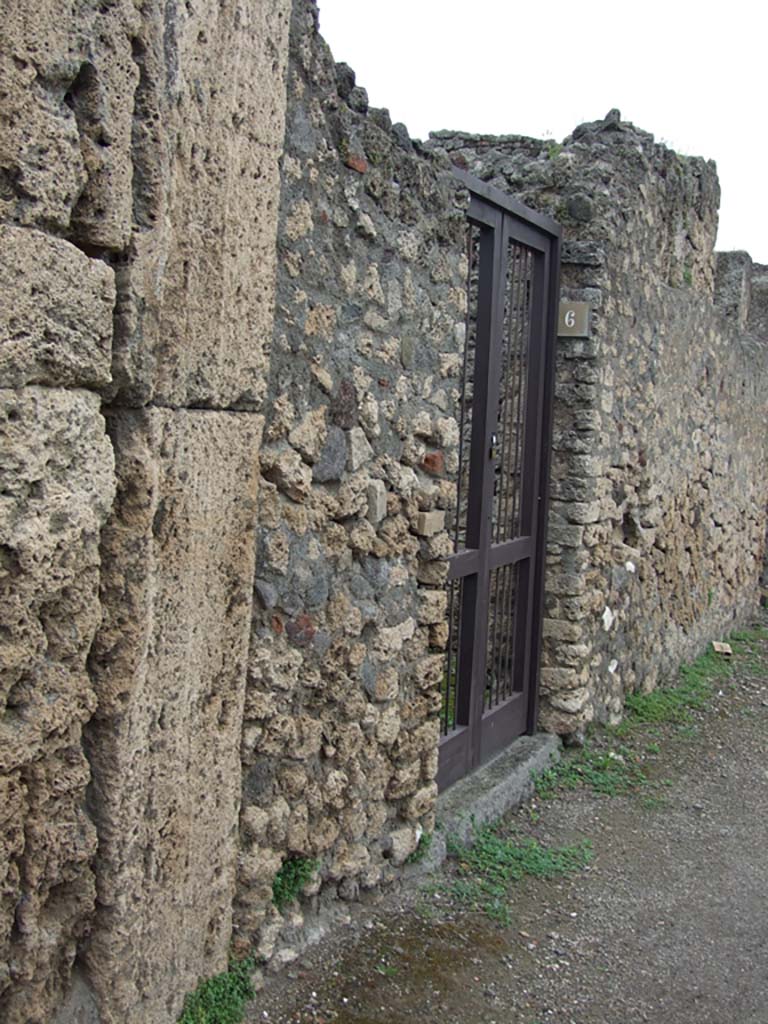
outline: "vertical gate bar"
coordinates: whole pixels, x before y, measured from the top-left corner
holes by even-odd
[[[520,533],[529,537],[534,534],[536,517],[534,513],[538,497],[540,440],[539,433],[542,412],[546,317],[545,291],[546,287],[545,273],[547,260],[543,253],[534,255],[531,279],[531,293],[528,314],[529,323],[528,338],[528,383],[523,420],[523,469],[520,509]]]
[[[478,588],[476,575],[463,578],[460,593],[460,617],[458,633],[457,668],[457,681],[464,684],[457,686],[455,701],[455,722],[457,726],[471,725],[472,715],[472,700],[474,656],[473,645],[474,626],[478,613]]]
[[[505,445],[506,397],[503,391],[506,361],[508,350],[502,346],[502,364],[498,384],[489,393],[488,402],[495,402],[497,411],[496,420],[497,444],[492,469],[494,480],[494,492],[492,496],[491,542],[499,542],[500,518],[499,512],[503,483],[503,469]],[[489,627],[486,639],[487,653],[487,661],[491,668],[489,677],[487,666],[484,707],[491,708],[498,701],[499,675],[496,655],[497,649],[497,637],[500,629],[499,604],[499,572],[493,572],[493,598],[490,602],[489,613]],[[507,283],[505,278],[504,283],[503,316],[507,311]],[[506,248],[507,240],[502,224],[502,243]],[[502,319],[502,338],[506,337],[505,327]]]
[[[538,717],[539,695],[537,683],[540,669],[544,604],[545,565],[549,503],[549,487],[555,382],[557,312],[560,290],[561,237],[559,233],[550,240],[545,267],[547,295],[543,343],[544,350],[543,409],[540,427],[541,439],[537,504],[536,542],[534,556],[537,569],[533,588],[532,605],[534,620],[531,628],[533,648],[533,655],[530,669],[532,685],[528,703],[527,733],[534,734]]]
[[[462,521],[462,495],[465,464],[465,438],[467,403],[467,382],[473,305],[472,298],[472,280],[475,249],[475,227],[469,222],[467,228],[467,269],[464,347],[461,383],[459,441],[459,456],[457,476],[456,505],[454,528],[454,553],[458,552]],[[451,724],[457,725],[457,699],[460,682],[459,652],[455,648],[458,644],[461,624],[462,604],[462,587],[458,581],[452,581],[449,590],[449,631],[447,647],[447,664],[446,669],[447,689],[445,705],[445,731],[447,735]],[[450,720],[450,705],[451,687],[454,691],[453,724]],[[475,351],[477,343],[475,329]],[[457,606],[454,610],[454,601]]]
[[[515,466],[515,484],[512,517],[512,528],[516,536],[522,533],[519,517],[523,468],[521,464],[521,456],[523,449],[525,413],[528,387],[528,362],[527,353],[530,346],[530,329],[529,314],[531,271],[531,252],[526,250],[524,275],[525,284],[524,295],[520,313],[520,326],[518,356],[517,407]]]
[[[546,367],[547,293],[548,257],[547,253],[536,253],[532,259],[531,290],[529,309],[528,355],[528,384],[524,419],[523,474],[520,505],[521,532],[534,537],[534,546],[537,538],[540,471],[542,406],[544,395],[544,374]],[[529,558],[521,572],[521,590],[525,603],[516,632],[524,647],[521,656],[523,664],[522,684],[530,699],[534,695],[536,678],[532,673],[535,655],[532,631],[535,621],[533,606],[537,574],[543,570],[536,560]]]
[[[502,395],[503,437],[499,470],[499,484],[496,507],[496,542],[508,540],[508,514],[510,453],[513,449],[512,423],[514,412],[514,391],[509,387],[514,360],[516,314],[519,297],[519,272],[520,248],[509,236],[508,219],[505,218],[504,240],[508,264],[504,281],[505,295],[505,306],[508,311],[508,319],[503,333],[506,343],[504,365],[499,381],[499,388]],[[496,596],[494,615],[493,655],[495,678],[495,703],[499,704],[504,699],[505,681],[505,666],[504,657],[505,643],[508,573],[506,567],[500,566],[495,570]]]
[[[507,677],[505,681],[505,697],[511,696],[514,686],[514,664],[515,650],[514,633],[516,620],[515,605],[517,570],[515,565],[511,565],[506,568],[509,576],[509,584],[505,612],[505,616],[508,626],[504,649],[505,663],[507,667]]]
[[[507,317],[507,325],[501,323],[502,337],[506,342],[502,349],[500,372],[498,408],[498,445],[499,461],[493,468],[496,491],[493,504],[496,515],[492,540],[499,544],[502,527],[502,504],[504,496],[504,465],[507,440],[508,404],[505,386],[508,375],[510,351],[509,335],[512,323],[512,289],[508,288],[507,275],[505,271],[504,288],[504,312]],[[503,606],[503,595],[500,599],[500,573],[498,569],[494,573],[494,585],[493,616],[490,620],[486,642],[489,648],[487,656],[493,668],[492,683],[497,694],[492,694],[492,687],[487,686],[487,707],[492,709],[494,702],[499,703],[501,679],[501,660],[498,654],[505,623],[499,609]],[[514,276],[514,258],[510,262],[507,230],[503,230],[503,245],[508,255],[507,266]]]
[[[503,215],[497,211],[489,279],[485,284],[487,304],[482,303],[479,295],[479,313],[483,316],[482,333],[478,315],[478,336],[476,352],[475,398],[478,414],[473,420],[473,435],[472,462],[478,467],[477,510],[477,547],[479,554],[474,625],[472,687],[475,691],[470,714],[471,739],[470,744],[471,766],[476,766],[480,759],[481,724],[485,689],[490,594],[489,561],[493,499],[493,460],[490,456],[490,444],[498,413],[491,396],[495,391],[493,386],[498,377],[503,319],[503,285],[506,275],[506,249],[503,236]]]
[[[517,282],[516,269],[519,255],[517,245],[513,243],[511,257],[511,278],[508,289],[509,301],[509,318],[505,333],[506,339],[505,363],[500,381],[500,387],[504,392],[500,468],[500,484],[497,507],[497,519],[495,539],[497,543],[508,538],[504,536],[503,530],[505,521],[502,509],[508,496],[508,492],[505,487],[509,459],[511,415],[510,393],[508,387],[510,372],[513,361],[513,325],[517,299],[516,292]]]
[[[531,254],[529,248],[523,248],[521,255],[519,303],[516,330],[516,377],[514,385],[515,395],[515,447],[510,475],[511,513],[509,517],[510,536],[519,536],[521,532],[518,515],[522,473],[521,458],[524,428],[524,411],[527,398],[527,378],[528,370],[526,354],[528,339],[528,306],[530,298],[530,270]],[[506,610],[508,629],[505,650],[505,656],[509,671],[506,694],[511,695],[515,690],[516,680],[519,676],[516,653],[520,645],[516,641],[516,629],[519,617],[519,570],[517,566],[510,569],[510,590]]]
[[[474,249],[474,228],[470,223],[467,235],[467,307],[465,317],[465,337],[462,374],[461,391],[458,476],[457,483],[457,507],[454,536],[454,552],[458,550],[461,519],[461,498],[465,453],[466,401],[466,394],[470,340],[470,327],[472,320],[472,280]],[[475,352],[477,347],[477,331],[475,327]],[[478,274],[479,272],[479,250],[478,252]]]
[[[448,588],[448,620],[449,628],[447,646],[447,661],[445,671],[444,697],[441,715],[442,719],[441,732],[446,735],[449,731],[450,709],[450,700],[452,683],[453,647],[453,629],[454,607],[455,581],[450,581]]]
[[[510,540],[514,537],[509,517],[510,501],[515,486],[513,472],[517,444],[516,413],[520,390],[515,388],[512,378],[517,374],[517,355],[521,300],[526,276],[521,273],[521,264],[524,264],[526,250],[515,242],[513,249],[513,266],[510,293],[510,318],[508,328],[508,356],[504,385],[507,390],[508,401],[505,410],[508,427],[505,431],[505,455],[503,467],[503,489],[500,495],[499,520],[504,528],[497,540]],[[503,577],[502,596],[497,612],[500,624],[497,640],[498,679],[504,678],[504,684],[497,690],[497,703],[505,697],[508,666],[506,655],[509,630],[508,608],[509,602],[510,573],[506,567],[497,569],[497,576]]]
[[[515,458],[514,454],[517,440],[515,424],[516,418],[517,392],[511,379],[507,382],[512,398],[509,410],[510,432],[510,442],[505,469],[506,482],[504,508],[504,520],[506,528],[506,535],[501,538],[507,540],[512,539],[514,535],[510,527],[509,510],[513,487],[513,479],[512,474]],[[513,306],[515,314],[514,331],[510,330],[510,378],[517,373],[517,340],[522,283],[524,277],[520,272],[520,264],[524,257],[524,251],[520,246],[516,246],[516,270],[513,297]]]

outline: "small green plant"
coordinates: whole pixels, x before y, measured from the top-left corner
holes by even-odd
[[[317,866],[314,860],[304,857],[297,856],[285,860],[274,878],[272,887],[273,901],[276,907],[281,911],[291,902],[296,899],[304,887],[310,880]]]
[[[669,806],[668,801],[664,796],[650,795],[642,798],[641,803],[642,807],[648,810],[659,810]]]
[[[752,644],[768,638],[768,629],[761,625],[756,625],[751,629],[747,629],[735,631],[730,635],[730,640],[738,644],[743,643]]]
[[[544,878],[556,877],[581,869],[592,860],[591,845],[589,841],[570,846],[547,848],[531,838],[516,840],[514,836],[505,836],[499,824],[475,828],[472,845],[468,847],[453,841],[449,843],[449,852],[457,858],[457,875],[448,890],[454,899],[474,909],[482,910],[491,918],[503,924],[509,924],[508,893],[511,884],[526,875]]]
[[[420,837],[416,848],[405,860],[405,864],[416,864],[421,862],[427,855],[432,845],[433,839],[433,834],[429,832],[424,832]]]
[[[678,737],[685,739],[692,739],[697,737],[699,731],[697,726],[693,724],[683,725],[677,726],[675,732]]]
[[[559,762],[539,775],[536,780],[536,792],[543,799],[552,799],[560,790],[571,790],[586,786],[595,792],[610,796],[626,794],[644,785],[648,779],[630,751],[623,747],[613,750],[601,750],[585,745],[582,749],[567,755]]]
[[[721,656],[709,650],[689,665],[680,667],[679,684],[673,687],[660,687],[646,694],[640,693],[631,694],[626,698],[625,705],[628,715],[624,725],[625,732],[637,723],[655,723],[668,722],[687,725],[691,720],[691,712],[704,709],[712,695],[714,684],[728,677],[732,670],[730,664]]]
[[[646,752],[652,755],[656,755],[660,753],[660,745],[654,742],[646,745]]]
[[[243,1019],[245,1004],[256,994],[249,978],[254,966],[252,959],[231,963],[228,971],[203,981],[194,992],[187,995],[178,1024],[239,1024]]]
[[[375,965],[375,970],[384,977],[394,977],[398,972],[398,968],[388,964],[383,961]]]
[[[561,152],[563,148],[562,144],[554,142],[550,142],[547,147],[547,159],[554,160]]]

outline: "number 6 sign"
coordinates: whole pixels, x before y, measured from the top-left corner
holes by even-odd
[[[559,307],[558,330],[558,337],[589,337],[590,331],[590,308],[588,303],[580,302],[561,301]]]

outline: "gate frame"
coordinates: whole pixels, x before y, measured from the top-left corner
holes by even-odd
[[[457,655],[470,671],[463,676],[470,681],[456,693],[457,707],[466,724],[458,726],[456,732],[441,737],[437,782],[441,790],[475,769],[519,735],[535,733],[538,714],[538,696],[544,609],[544,590],[555,375],[557,313],[559,300],[562,229],[556,221],[531,209],[497,189],[456,168],[455,177],[468,189],[470,201],[467,218],[471,223],[470,211],[474,197],[498,219],[498,228],[486,221],[486,225],[495,229],[494,250],[498,250],[503,242],[502,226],[505,215],[516,221],[518,243],[526,246],[525,233],[540,252],[541,234],[549,242],[544,253],[545,285],[541,300],[542,343],[538,350],[529,352],[530,359],[544,360],[540,371],[541,409],[538,437],[525,441],[536,445],[532,460],[538,485],[532,499],[532,535],[508,541],[528,550],[527,559],[534,576],[530,590],[530,603],[525,630],[528,661],[522,673],[527,687],[527,703],[523,716],[510,700],[508,720],[517,722],[518,733],[506,737],[503,721],[483,751],[483,711],[484,687],[477,682],[483,674],[477,669],[486,656],[474,631],[469,655],[461,642]],[[493,476],[485,450],[496,418],[494,403],[489,390],[485,402],[485,429],[482,437],[477,437],[473,428],[470,441],[470,486],[479,472],[484,493],[479,518],[486,517],[493,500],[492,485]],[[456,552],[449,560],[449,577],[487,581],[490,588],[491,540],[479,548]],[[504,302],[503,288],[498,288],[497,251],[489,282],[483,281],[488,295],[478,294],[477,333],[480,338],[482,317],[490,318],[489,340],[493,337],[494,325],[498,324],[499,310],[493,307]],[[498,345],[490,344],[487,352],[476,348],[476,372],[479,365],[491,381],[500,352]],[[484,625],[483,649],[487,646],[489,593],[483,593],[476,584],[471,599],[481,607],[472,614],[475,624],[479,615]],[[454,572],[457,558],[466,563],[477,562],[478,572]],[[478,526],[478,536],[486,528]]]

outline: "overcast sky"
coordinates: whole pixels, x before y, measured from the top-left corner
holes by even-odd
[[[413,137],[425,138],[430,130],[445,128],[497,134],[514,133],[562,140],[578,123],[603,117],[611,108],[619,107],[622,116],[682,153],[716,160],[722,192],[718,249],[746,249],[756,262],[768,264],[768,87],[768,6],[761,0],[731,0],[727,3],[645,0],[641,5],[599,0],[533,2],[484,0],[320,0],[321,30],[337,59],[353,66],[373,105],[387,107],[394,121],[404,121]]]

